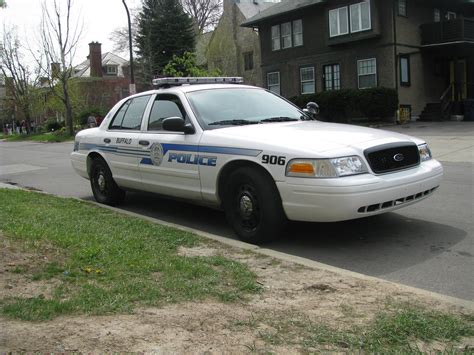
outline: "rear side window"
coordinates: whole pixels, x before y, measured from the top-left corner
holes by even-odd
[[[164,119],[172,117],[178,117],[182,118],[186,120],[186,116],[185,111],[178,97],[171,95],[158,95],[156,98],[151,111],[148,124],[148,130],[153,131],[162,130],[162,123]]]
[[[134,98],[127,101],[119,110],[116,114],[109,128],[110,129],[135,130],[140,130],[143,115],[151,95],[147,95]]]

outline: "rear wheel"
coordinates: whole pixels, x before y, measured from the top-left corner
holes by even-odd
[[[125,191],[119,188],[113,179],[112,174],[106,162],[100,158],[95,158],[92,162],[90,172],[90,181],[93,194],[97,202],[113,206],[122,202],[125,197]]]
[[[276,239],[281,232],[286,222],[286,217],[283,211],[280,195],[273,180],[265,173],[257,169],[249,167],[241,167],[233,172],[229,177],[229,181],[224,196],[224,207],[228,221],[242,241],[253,243],[258,243],[267,242]]]

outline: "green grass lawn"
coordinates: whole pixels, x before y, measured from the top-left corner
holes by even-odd
[[[0,189],[0,230],[6,239],[29,253],[34,253],[41,262],[14,269],[14,272],[23,274],[32,281],[45,280],[55,280],[55,286],[51,295],[28,298],[13,297],[0,300],[0,314],[24,320],[47,320],[62,314],[106,314],[131,312],[137,306],[161,306],[168,303],[202,300],[208,298],[229,302],[244,299],[247,295],[259,292],[260,288],[256,282],[256,275],[245,266],[221,256],[203,257],[186,257],[178,255],[177,251],[180,246],[191,247],[204,243],[198,236],[171,228],[150,223],[137,218],[127,217],[82,201],[60,198],[38,193],[14,190]]]
[[[6,139],[8,141],[26,141],[47,142],[51,143],[58,142],[62,142],[74,140],[74,137],[69,135],[65,133],[54,133],[53,132],[49,133],[34,134],[26,135],[21,135],[3,136],[3,139]]]

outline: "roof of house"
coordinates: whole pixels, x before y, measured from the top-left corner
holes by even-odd
[[[128,61],[125,59],[111,52],[107,52],[102,54],[102,66],[108,66],[106,65],[114,66],[118,66],[118,71],[117,76],[123,76],[122,67],[128,65]],[[90,62],[88,58],[86,60],[74,67],[75,72],[74,77],[90,77]]]
[[[280,3],[277,3],[243,22],[240,26],[247,27],[252,27],[257,24],[261,22],[272,18],[278,16],[282,14],[300,10],[307,7],[327,2],[327,0],[284,0]]]
[[[252,2],[248,3],[236,3],[237,6],[240,10],[246,19],[248,19],[259,14],[260,13],[271,7],[276,5],[278,3],[270,2],[259,2],[257,3]]]

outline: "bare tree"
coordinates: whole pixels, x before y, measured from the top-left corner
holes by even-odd
[[[81,35],[83,26],[81,22],[75,20],[72,16],[73,4],[73,0],[54,0],[53,2],[49,1],[43,1],[39,35],[40,53],[35,56],[37,61],[41,68],[42,76],[46,77],[54,95],[60,100],[64,107],[67,130],[70,135],[73,135],[73,107],[71,98],[70,85],[69,81],[73,75],[73,62]]]
[[[37,83],[37,73],[33,73],[27,65],[25,65],[23,53],[15,28],[8,28],[4,25],[0,48],[0,72],[5,81],[5,86],[8,94],[13,99],[12,103],[17,111],[21,112],[26,122],[28,128],[32,117],[32,106],[35,87]]]
[[[180,0],[183,7],[186,13],[192,17],[195,21],[200,33],[202,33],[206,31],[214,28],[217,24],[219,20],[222,13],[222,0]]]
[[[129,47],[128,26],[124,26],[115,29],[109,36],[109,40],[114,43],[114,51],[121,53],[128,53]],[[139,8],[130,8],[132,34],[132,38],[135,38],[137,31],[137,16],[139,12]],[[125,17],[125,11],[124,13],[124,19]]]

